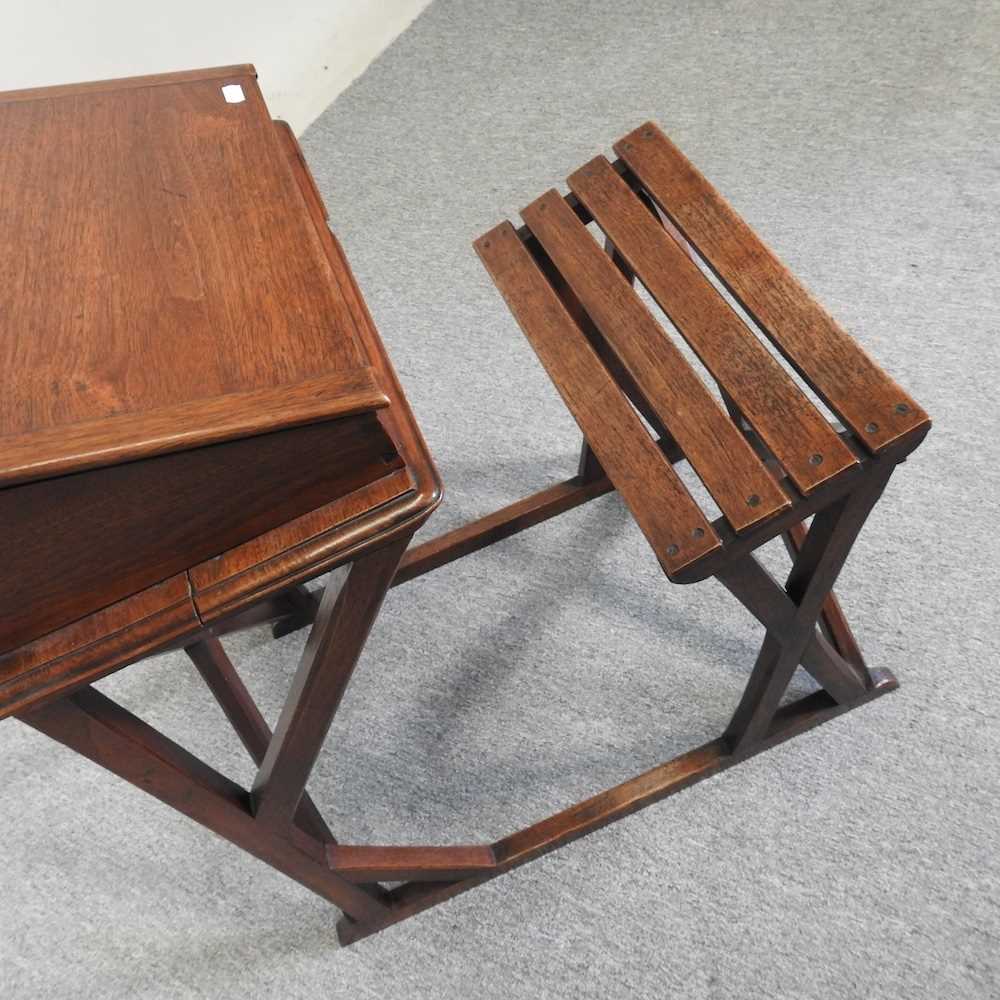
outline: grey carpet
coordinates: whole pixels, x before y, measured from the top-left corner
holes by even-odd
[[[929,440],[892,482],[843,575],[840,591],[871,663],[898,673],[901,691],[350,950],[337,950],[333,909],[267,868],[12,721],[1,727],[0,995],[13,998],[414,997],[965,998],[1000,996],[997,664],[997,241],[1000,12],[992,2],[600,4],[438,0],[306,134],[303,146],[446,481],[449,497],[429,529],[446,529],[569,473],[578,434],[471,251],[471,240],[648,116],[657,119],[827,304],[937,419]],[[724,723],[745,680],[760,630],[718,586],[669,587],[618,500],[612,496],[391,594],[312,785],[338,833],[358,842],[455,842],[494,838],[713,736]],[[107,680],[102,687],[241,781],[249,766],[184,658],[170,655]],[[261,629],[227,643],[272,718],[296,663],[303,635],[272,644]]]

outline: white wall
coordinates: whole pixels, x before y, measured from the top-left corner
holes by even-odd
[[[429,4],[429,0],[381,0],[377,2],[341,0],[75,0],[0,0],[0,91],[13,89],[249,62],[256,64],[260,83],[273,115],[287,120],[299,133]]]

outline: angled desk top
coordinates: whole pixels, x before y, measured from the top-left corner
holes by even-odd
[[[269,117],[251,66],[233,67],[0,94],[0,521],[6,558],[0,569],[0,714],[6,714],[90,680],[393,537],[428,516],[440,498],[440,482],[341,250],[327,227],[325,210],[291,131]]]

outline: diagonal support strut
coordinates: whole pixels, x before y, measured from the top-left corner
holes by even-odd
[[[786,627],[769,627],[744,693],[725,734],[735,752],[759,741],[765,736],[788,684],[816,632],[816,623],[822,608],[868,515],[887,484],[893,469],[889,466],[876,468],[856,489],[817,514],[797,556],[784,590],[797,609]]]
[[[340,591],[328,584],[289,694],[253,786],[252,795],[255,813],[261,823],[275,829],[286,829],[298,807],[308,779],[367,638],[410,538],[406,536],[352,563]]]

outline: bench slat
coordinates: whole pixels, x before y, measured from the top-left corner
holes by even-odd
[[[614,149],[650,194],[734,296],[810,386],[873,453],[929,421],[926,413],[895,383],[827,313],[716,190],[654,123],[646,123],[619,141]]]
[[[788,497],[780,490],[749,444],[638,296],[636,292],[557,191],[551,190],[522,211],[522,217],[574,292],[612,350],[628,370],[735,530],[740,532],[789,505]]]
[[[714,377],[719,382],[787,470],[795,484],[804,494],[857,462],[853,454],[799,387],[623,180],[603,156],[596,158],[569,177],[570,187]]]
[[[719,547],[720,539],[598,357],[509,223],[505,221],[476,241],[475,248],[513,314],[608,475],[615,484],[669,575]]]

